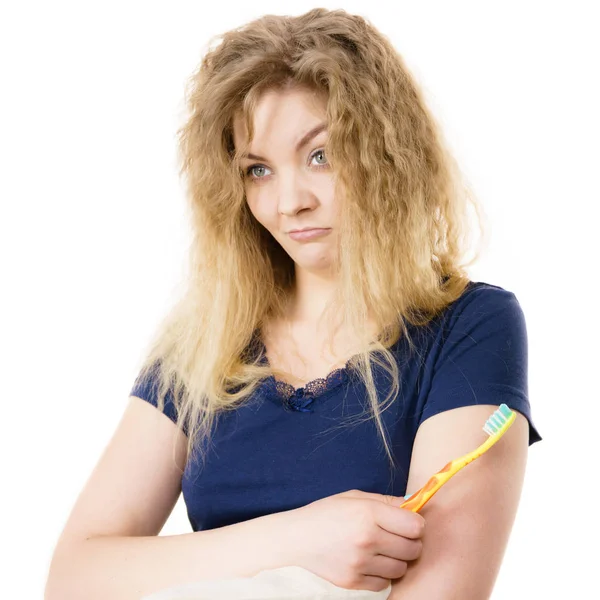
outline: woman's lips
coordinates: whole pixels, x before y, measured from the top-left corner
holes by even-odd
[[[288,234],[293,240],[298,241],[304,241],[311,240],[315,238],[321,237],[330,233],[331,228],[317,228],[301,231],[295,231]]]

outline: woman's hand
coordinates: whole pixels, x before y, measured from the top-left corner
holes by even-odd
[[[421,515],[398,507],[405,499],[357,490],[352,490],[324,498],[302,507],[288,512],[285,517],[294,519],[291,527],[294,547],[294,563],[343,588],[381,591],[389,585],[391,580],[402,577],[406,572],[408,562],[419,557],[422,548],[421,537],[426,523]]]

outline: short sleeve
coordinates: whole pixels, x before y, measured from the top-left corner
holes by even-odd
[[[529,445],[542,439],[533,423],[528,393],[528,342],[525,318],[521,306],[513,293],[498,287],[485,284],[468,290],[454,304],[443,323],[440,351],[434,363],[430,390],[427,396],[421,416],[421,422],[443,411],[474,404],[506,405],[524,415],[529,423]]]
[[[135,396],[150,403],[158,409],[159,376],[160,370],[160,361],[156,361],[152,366],[150,370],[145,373],[143,371],[138,374],[130,391],[130,396]],[[170,387],[165,396],[163,413],[176,424],[177,422],[177,410],[174,401],[173,391]],[[187,429],[184,424],[183,432],[187,435],[188,433]]]

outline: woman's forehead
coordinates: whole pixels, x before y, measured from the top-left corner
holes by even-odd
[[[285,99],[277,99],[267,106],[257,106],[257,114],[252,115],[251,119],[254,130],[254,139],[269,141],[287,141],[298,149],[310,140],[327,129],[328,125],[326,115],[325,107],[311,102],[307,104],[299,103],[287,104]],[[232,123],[233,135],[237,148],[249,142],[245,116],[239,110],[235,115]]]

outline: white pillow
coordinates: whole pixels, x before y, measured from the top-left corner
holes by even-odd
[[[337,600],[386,600],[391,592],[391,582],[385,590],[377,592],[365,590],[351,590],[339,587],[303,568],[295,566],[288,566],[275,569],[261,571],[252,577],[230,578],[202,581],[168,588],[146,596],[140,600]]]

